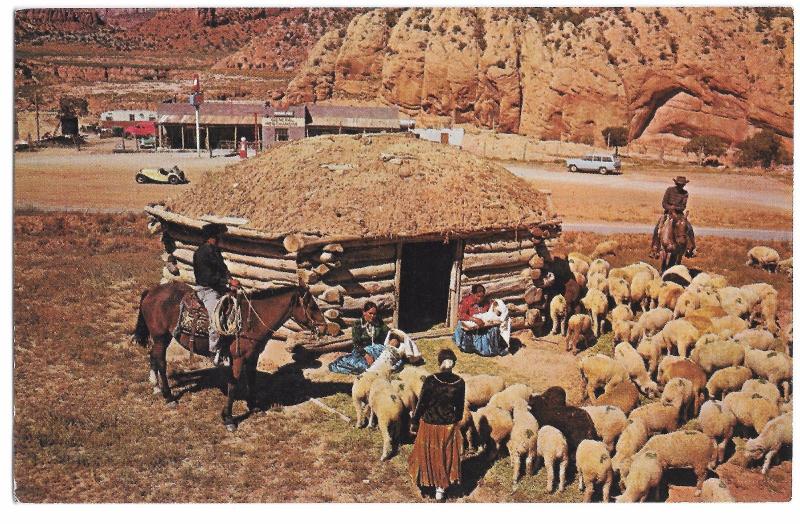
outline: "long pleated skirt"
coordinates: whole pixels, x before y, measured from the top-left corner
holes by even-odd
[[[409,473],[418,486],[446,488],[453,484],[461,482],[461,462],[462,436],[458,424],[444,425],[435,425],[420,421],[415,443],[409,459]]]

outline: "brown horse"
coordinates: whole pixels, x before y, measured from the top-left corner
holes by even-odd
[[[275,331],[290,318],[317,335],[326,324],[318,306],[307,288],[291,287],[265,291],[257,291],[242,300],[242,328],[237,340],[230,341],[230,350],[232,361],[227,387],[227,402],[222,412],[223,422],[230,431],[236,430],[236,423],[232,415],[232,408],[237,390],[243,375],[248,389],[247,398],[248,407],[252,412],[256,411],[254,388],[258,358]],[[145,348],[152,338],[150,353],[150,380],[159,390],[170,407],[175,406],[177,402],[170,389],[166,371],[166,349],[173,337],[172,332],[178,321],[180,303],[185,294],[195,292],[185,283],[172,282],[158,285],[142,293],[134,340]],[[207,354],[207,339],[196,339],[191,349],[201,354]],[[190,350],[186,337],[181,337],[178,343]]]
[[[689,234],[689,224],[687,216],[681,213],[676,213],[664,221],[658,233],[660,248],[661,270],[662,274],[667,268],[680,264],[685,253],[690,258],[696,247],[694,241]]]

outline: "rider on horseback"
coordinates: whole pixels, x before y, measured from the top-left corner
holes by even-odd
[[[660,249],[659,232],[662,226],[668,217],[674,219],[683,214],[686,208],[688,200],[688,191],[683,188],[689,181],[685,176],[679,176],[673,179],[675,186],[667,188],[662,199],[662,205],[664,212],[657,223],[653,233],[650,258],[658,258]],[[694,240],[694,233],[691,225],[687,220],[688,228],[688,234],[691,240],[691,245],[695,245]],[[696,254],[692,251],[685,255],[690,258]]]
[[[208,312],[209,318],[213,318],[215,307],[225,293],[239,286],[239,282],[231,277],[218,246],[220,236],[227,231],[227,227],[223,224],[212,223],[202,226],[202,234],[205,241],[197,250],[193,257],[193,264],[195,275],[197,295],[204,305]],[[208,337],[209,351],[215,354],[214,365],[221,365],[220,336],[210,323],[208,331]]]

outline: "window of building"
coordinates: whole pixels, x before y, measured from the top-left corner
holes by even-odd
[[[275,141],[289,141],[288,130],[287,128],[276,128],[275,131]]]
[[[147,119],[150,121],[156,121],[156,117],[155,116],[151,116]]]
[[[113,119],[112,114],[111,116],[110,114],[106,116],[106,121],[113,121]]]
[[[135,114],[129,114],[129,120],[131,121],[135,121]]]

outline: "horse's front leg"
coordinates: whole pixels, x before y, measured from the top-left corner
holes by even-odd
[[[253,413],[257,413],[261,412],[261,408],[257,404],[256,384],[258,357],[257,354],[247,359],[244,370],[247,386],[247,406],[249,411]]]
[[[666,270],[668,267],[668,259],[669,255],[666,250],[662,249],[661,254],[661,273],[663,274]]]
[[[244,366],[244,359],[240,356],[233,356],[232,363],[229,376],[228,374],[227,395],[226,404],[221,414],[224,424],[229,431],[236,431],[237,425],[233,417],[232,412],[239,381],[242,375],[242,371]]]

